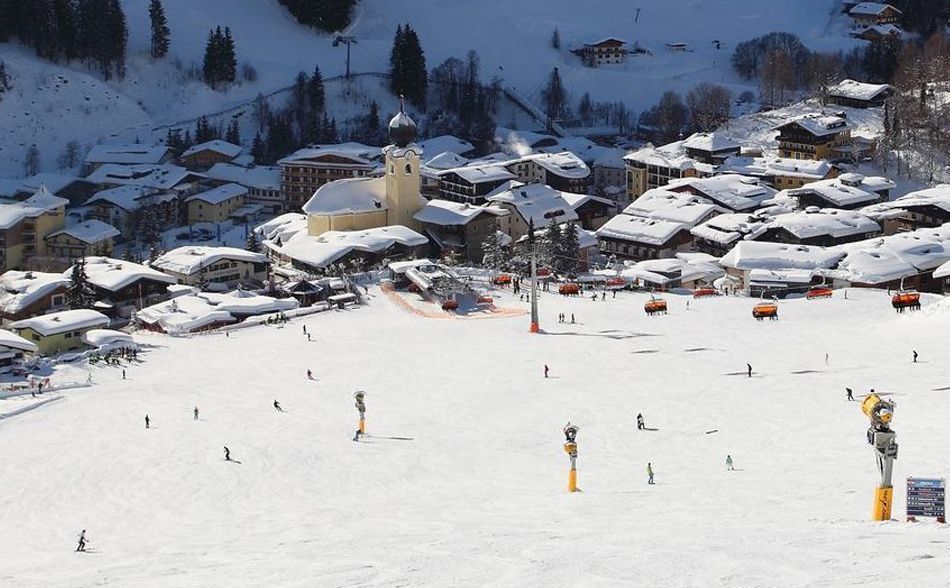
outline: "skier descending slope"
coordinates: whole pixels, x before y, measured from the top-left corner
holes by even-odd
[[[283,410],[280,405],[278,401],[278,400],[275,399],[273,403],[273,406],[277,411],[282,412],[283,412]]]
[[[86,531],[87,530],[83,529],[79,537],[76,552],[84,552],[86,549]]]

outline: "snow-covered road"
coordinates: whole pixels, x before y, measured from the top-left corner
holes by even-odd
[[[94,368],[96,386],[64,393],[64,400],[0,423],[0,585],[25,586],[744,586],[945,585],[950,574],[947,527],[931,522],[903,523],[905,476],[945,476],[948,471],[946,416],[950,407],[945,335],[950,306],[929,302],[920,313],[895,315],[884,292],[850,291],[848,299],[782,302],[779,322],[755,322],[749,313],[754,301],[733,297],[697,300],[670,296],[670,315],[647,318],[641,309],[646,295],[626,293],[601,301],[543,296],[541,336],[527,334],[527,316],[486,320],[433,320],[410,313],[376,290],[370,306],[300,319],[283,328],[261,327],[182,340],[142,334],[155,347],[123,382],[118,368]],[[844,399],[846,385],[863,395],[871,388],[893,393],[900,455],[895,472],[895,522],[868,521],[877,474],[859,406]],[[560,428],[569,420],[579,425],[579,494],[566,493],[568,461]],[[352,394],[365,389],[369,434],[410,438],[351,442],[357,419]],[[74,540],[85,527],[93,552],[77,555]],[[557,324],[558,312],[575,313],[577,324]],[[657,485],[646,485],[646,462],[653,462]],[[638,411],[655,431],[636,431]],[[732,454],[738,472],[725,472],[725,455]],[[502,307],[527,306],[503,293]],[[240,465],[223,461],[223,446],[227,445]],[[911,364],[911,349],[919,351],[922,364]],[[286,413],[272,409],[278,398]]]

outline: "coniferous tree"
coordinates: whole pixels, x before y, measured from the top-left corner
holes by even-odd
[[[89,283],[88,277],[85,271],[85,260],[83,259],[76,262],[72,269],[71,278],[71,282],[65,293],[65,300],[67,305],[71,310],[91,308],[95,301],[95,295],[93,290]]]
[[[210,32],[206,46],[202,71],[205,82],[213,88],[217,89],[219,85],[232,83],[236,80],[237,68],[237,62],[234,41],[231,35],[230,28],[226,27],[223,31],[220,26]]]
[[[236,145],[240,145],[240,131],[238,122],[237,118],[232,118],[227,128],[225,140],[229,143]]]
[[[561,266],[561,270],[569,274],[576,274],[580,266],[580,247],[576,222],[572,220],[565,224],[562,231],[560,258]]]
[[[561,43],[559,31],[557,27],[555,27],[551,39],[551,47],[556,50],[560,50],[561,46]]]
[[[418,35],[407,23],[404,27],[397,27],[390,58],[391,90],[395,95],[404,95],[409,102],[419,108],[424,109],[426,105],[426,98],[428,79],[428,75],[424,53]]]
[[[255,162],[262,162],[266,160],[267,154],[266,146],[260,133],[257,133],[252,143],[251,154],[254,158]]]
[[[205,116],[200,117],[196,123],[195,134],[195,142],[199,144],[207,142],[217,138],[218,136],[217,130],[213,126],[212,127]]]
[[[389,61],[390,65],[390,90],[394,95],[398,95],[402,93],[403,84],[402,73],[404,69],[403,60],[404,32],[401,24],[399,24],[395,33]]]
[[[8,90],[10,90],[12,87],[11,77],[7,71],[5,63],[2,61],[0,61],[0,101],[2,101],[3,94]]]
[[[555,122],[567,118],[569,114],[569,110],[567,93],[564,87],[557,66],[552,71],[545,86],[541,92],[542,99],[544,106],[544,111],[550,122]]]
[[[150,0],[149,10],[149,14],[151,29],[151,56],[157,59],[166,56],[168,52],[170,41],[170,29],[167,24],[167,20],[161,0]]]
[[[311,111],[319,112],[323,111],[325,106],[325,91],[323,78],[319,66],[315,66],[314,71],[307,84],[307,94]]]
[[[246,249],[251,252],[258,253],[261,251],[261,245],[256,233],[252,230],[248,235],[246,245]]]

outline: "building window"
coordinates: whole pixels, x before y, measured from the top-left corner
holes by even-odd
[[[65,334],[65,338],[69,339],[72,338],[72,333],[68,332],[66,333]]]

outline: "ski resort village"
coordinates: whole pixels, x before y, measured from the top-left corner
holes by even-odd
[[[364,0],[0,0],[0,586],[734,587],[950,586],[950,531],[945,520],[945,489],[950,464],[950,44],[950,0],[545,1]]]

